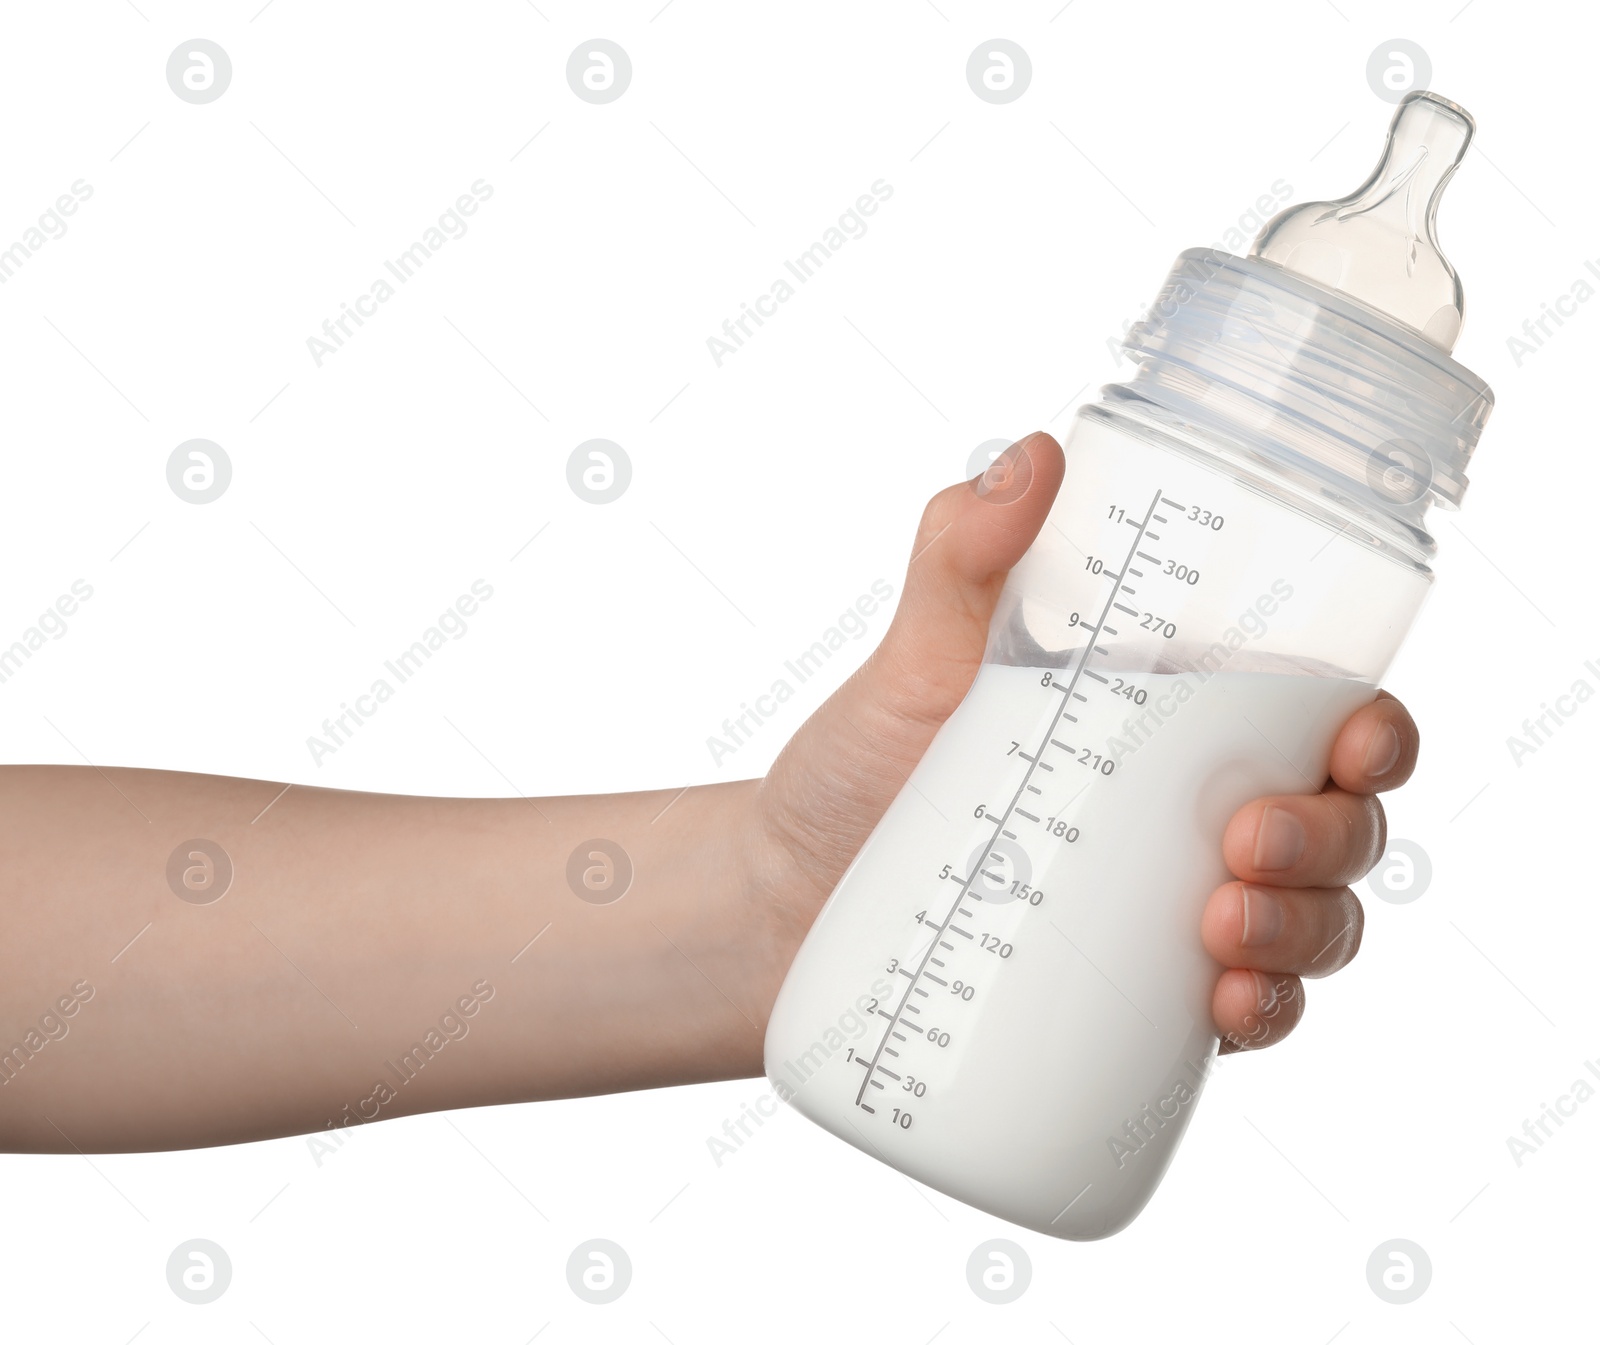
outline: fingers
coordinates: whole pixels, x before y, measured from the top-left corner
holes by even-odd
[[[1359,950],[1364,922],[1361,902],[1348,887],[1333,889],[1291,889],[1233,881],[1217,889],[1209,899],[1202,917],[1202,940],[1208,953],[1226,967],[1315,978],[1327,975],[1345,966]]]
[[[1331,787],[1316,795],[1286,795],[1254,800],[1233,815],[1223,836],[1223,855],[1230,872],[1244,881],[1282,887],[1335,887],[1347,884],[1367,873],[1382,854],[1386,831],[1383,810],[1376,798]]]
[[[1222,1040],[1221,1052],[1260,1048],[1274,1044],[1288,1035],[1299,1022],[1305,1010],[1305,996],[1300,979],[1293,975],[1274,975],[1252,970],[1232,969],[1223,973],[1214,992],[1213,1016]]]
[[[1399,787],[1409,778],[1416,765],[1419,746],[1419,730],[1406,708],[1389,693],[1380,691],[1376,700],[1356,711],[1343,726],[1335,742],[1330,760],[1330,775],[1339,788],[1355,793],[1374,793]]]
[[[1386,828],[1383,810],[1374,795],[1405,783],[1417,765],[1419,729],[1403,705],[1387,692],[1379,692],[1375,700],[1354,712],[1339,731],[1330,756],[1331,784],[1318,795],[1269,797],[1247,804],[1231,818],[1222,843],[1227,866],[1241,881],[1225,884],[1211,895],[1202,918],[1202,938],[1209,954],[1226,967],[1213,992],[1213,1016],[1226,1052],[1272,1045],[1297,1026],[1306,1005],[1301,977],[1325,976],[1348,963],[1360,946],[1363,924],[1362,905],[1347,885],[1370,870],[1384,850]]]

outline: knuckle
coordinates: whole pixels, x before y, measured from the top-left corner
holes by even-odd
[[[918,525],[917,538],[919,545],[925,542],[948,525],[954,516],[958,498],[965,485],[954,485],[942,489],[929,498],[924,508]]]

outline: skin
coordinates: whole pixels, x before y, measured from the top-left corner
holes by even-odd
[[[529,799],[449,799],[361,793],[185,773],[55,766],[0,766],[0,869],[7,911],[0,960],[0,1150],[86,1152],[183,1148],[321,1131],[426,1111],[759,1075],[765,1022],[789,963],[817,911],[977,672],[1002,580],[1042,525],[1064,472],[1060,446],[1041,432],[1014,445],[983,477],[940,491],[924,510],[897,612],[880,646],[794,736],[764,779],[645,793]],[[1385,821],[1375,794],[1403,783],[1416,764],[1417,729],[1400,703],[1384,694],[1341,728],[1322,793],[1255,800],[1232,817],[1221,843],[1232,880],[1209,897],[1199,934],[1223,971],[1212,1004],[1224,1049],[1260,1048],[1283,1038],[1304,1012],[1303,981],[1347,964],[1361,942],[1361,906],[1347,886],[1381,855]],[[194,837],[218,843],[232,861],[232,886],[204,903],[178,898],[168,880],[169,857],[190,855]],[[632,882],[588,891],[581,875],[604,868],[594,838],[620,845]]]

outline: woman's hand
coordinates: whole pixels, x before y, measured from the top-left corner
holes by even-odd
[[[822,904],[943,723],[961,702],[981,665],[990,621],[1006,576],[1043,526],[1064,474],[1061,448],[1042,431],[1013,444],[981,477],[939,491],[923,512],[898,609],[882,642],[860,669],[806,722],[784,750],[754,795],[753,887],[776,922],[767,972],[772,994]],[[1332,781],[1320,795],[1258,799],[1238,811],[1225,830],[1224,857],[1236,879],[1211,894],[1201,928],[1207,950],[1226,968],[1214,992],[1213,1013],[1225,1050],[1268,1045],[1288,1034],[1304,1010],[1301,977],[1326,975],[1347,963],[1360,945],[1361,905],[1346,885],[1366,872],[1382,854],[1385,821],[1375,793],[1402,784],[1416,764],[1417,729],[1400,702],[1385,694],[1349,718],[1332,754]]]

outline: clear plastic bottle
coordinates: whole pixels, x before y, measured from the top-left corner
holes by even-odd
[[[1378,169],[1351,197],[1293,207],[1268,222],[1246,259],[1204,249],[1182,253],[1148,316],[1126,338],[1138,372],[1078,411],[1065,443],[1066,477],[1047,524],[1006,582],[980,673],[824,906],[787,976],[766,1031],[766,1070],[778,1092],[823,1127],[929,1185],[1025,1227],[1070,1239],[1100,1238],[1125,1226],[1149,1200],[1186,1126],[1219,1046],[1209,1007],[1219,969],[1200,945],[1199,916],[1207,895],[1227,878],[1219,843],[1228,816],[1254,796],[1321,788],[1334,734],[1353,709],[1370,700],[1429,588],[1434,542],[1422,525],[1428,504],[1459,505],[1466,465],[1493,402],[1486,384],[1448,357],[1462,322],[1461,285],[1437,246],[1434,211],[1474,129],[1465,110],[1430,93],[1411,94],[1398,107]]]

